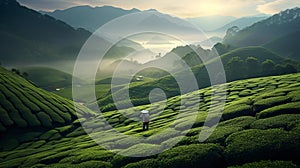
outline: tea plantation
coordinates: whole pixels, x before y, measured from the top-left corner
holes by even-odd
[[[1,129],[0,167],[124,167],[128,168],[151,167],[237,167],[245,168],[256,167],[300,167],[300,73],[281,76],[276,76],[236,81],[226,84],[227,90],[215,90],[221,86],[207,88],[184,95],[171,98],[166,102],[159,102],[149,105],[116,111],[110,111],[103,113],[106,120],[118,131],[128,135],[146,137],[144,142],[138,144],[125,138],[114,136],[109,136],[109,130],[98,135],[102,144],[110,146],[120,147],[115,152],[124,149],[128,152],[139,153],[145,150],[156,150],[167,146],[177,140],[181,140],[174,147],[159,154],[147,157],[128,157],[116,154],[101,147],[87,135],[85,131],[96,133],[106,125],[97,119],[102,117],[83,107],[81,115],[79,115],[85,128],[84,130],[76,116],[72,102],[43,90],[37,88],[27,81],[3,69],[0,69],[1,97],[0,117]],[[203,128],[209,109],[218,107],[219,98],[211,102],[211,94],[216,92],[226,95],[226,104],[221,120],[212,135],[205,142],[199,143],[199,134]],[[141,109],[148,109],[151,115],[150,131],[141,131],[141,123],[137,120]],[[167,128],[171,128],[165,135],[157,134]],[[176,118],[179,113],[180,108],[184,114],[181,118]],[[192,112],[198,112],[196,120],[191,116]],[[199,106],[194,106],[197,102],[196,95],[200,98]],[[192,129],[188,129],[188,125],[192,125]],[[132,117],[127,119],[124,115]]]

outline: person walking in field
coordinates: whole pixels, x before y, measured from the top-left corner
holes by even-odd
[[[150,116],[149,111],[145,110],[142,110],[141,113],[142,113],[140,117],[142,118],[143,126],[143,131],[150,129],[149,128]]]

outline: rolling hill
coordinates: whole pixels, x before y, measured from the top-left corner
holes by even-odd
[[[276,63],[283,62],[284,58],[273,52],[263,47],[249,46],[251,47],[244,47],[233,50],[221,55],[221,57],[223,64],[227,64],[231,58],[235,57],[233,56],[238,56],[242,59],[244,60],[248,57],[250,56],[254,56],[261,62],[262,62],[267,59],[271,59],[272,60]]]
[[[297,69],[290,69],[285,65],[288,63],[296,66],[298,62],[291,61],[279,56],[271,51],[262,47],[249,47],[239,48],[228,52],[220,56],[221,60],[223,64],[226,75],[227,81],[231,81],[239,79],[243,79],[257,77],[274,75],[278,75],[279,71],[283,73],[292,73],[297,72]],[[155,80],[148,82],[144,82],[130,85],[129,90],[130,94],[133,104],[138,105],[150,103],[147,96],[153,88],[160,88],[165,91],[167,97],[171,97],[179,94],[179,88],[173,76],[167,75]],[[196,54],[192,52],[182,58],[192,67],[192,71],[198,83],[199,88],[202,88],[210,86],[210,82],[209,78],[208,73],[205,67],[201,62]],[[109,93],[107,96],[98,100],[98,104],[102,110],[112,110],[116,107],[112,103],[112,97]],[[121,97],[126,93],[128,88],[124,87],[116,92],[116,96]],[[176,73],[175,74],[177,78],[184,77],[187,71],[183,70]],[[256,67],[251,64],[247,65],[247,59],[254,58]],[[206,66],[214,65],[217,61],[212,59],[207,62]],[[271,61],[271,67],[266,66],[262,65],[269,60]],[[118,102],[126,107],[129,102],[123,101],[125,102]],[[178,48],[178,52],[181,51],[186,51],[184,47],[182,48]],[[283,69],[275,69],[276,64],[278,68],[283,66]],[[193,62],[198,62],[199,64],[193,66]],[[232,63],[236,62],[237,64]]]
[[[73,76],[70,74],[51,68],[47,67],[29,67],[27,68],[22,68],[21,71],[28,73],[28,75],[27,79],[31,81],[37,86],[44,89],[51,91],[53,91],[57,89],[61,89],[67,87],[71,87],[72,85],[72,80]],[[76,79],[78,84],[83,83],[84,83],[84,81],[74,78]]]
[[[72,123],[73,121],[77,119],[77,115],[74,109],[73,104],[70,100],[65,99],[44,90],[36,87],[31,83],[25,79],[1,67],[0,68],[0,80],[1,94],[0,111],[1,117],[0,130],[2,133],[9,130],[14,129],[16,130],[21,129],[29,129],[34,128],[43,130],[43,128],[47,129]],[[92,111],[91,113],[82,106],[82,111],[78,116],[92,115]]]
[[[107,120],[115,129],[127,135],[147,137],[143,143],[136,144],[136,142],[127,139],[109,135],[109,131],[98,133],[99,128],[104,127],[103,123],[98,121],[97,117],[87,118],[82,124],[96,135],[101,133],[100,143],[107,145],[114,145],[118,147],[116,151],[121,150],[134,154],[141,153],[140,149],[153,151],[167,146],[180,139],[178,143],[171,149],[150,157],[128,157],[108,151],[91,139],[81,127],[74,127],[76,122],[57,127],[41,134],[34,134],[34,130],[30,132],[21,132],[17,134],[10,132],[10,138],[5,142],[1,137],[1,144],[0,167],[16,167],[20,166],[29,167],[122,167],[130,168],[135,167],[196,167],[200,164],[205,167],[233,167],[237,168],[254,167],[299,167],[300,117],[299,112],[300,108],[299,85],[300,74],[294,74],[236,81],[226,84],[227,88],[224,92],[227,96],[225,108],[220,122],[211,136],[203,142],[199,142],[200,131],[206,131],[204,124],[210,104],[211,98],[210,94],[216,90],[209,87],[182,96],[170,98],[165,107],[159,102],[152,105],[139,106],[138,109],[149,109],[151,114],[150,130],[142,133],[140,122],[125,118],[122,114],[139,115],[141,111],[134,109],[128,109],[103,113]],[[185,115],[174,122],[181,106],[185,109]],[[197,118],[195,122],[188,113],[198,111]],[[201,100],[199,106],[195,107],[195,96],[200,96]],[[169,132],[162,136],[158,133],[167,128],[171,128]],[[7,132],[1,135],[8,139]],[[191,123],[192,129],[187,128]],[[4,75],[11,75],[5,71]],[[18,143],[14,143],[17,136]],[[183,100],[182,105],[179,100]],[[4,120],[3,115],[0,119]]]
[[[178,72],[182,70],[182,66],[181,63],[182,59],[189,65],[191,66],[196,64],[200,64],[203,62],[197,58],[196,58],[192,56],[192,58],[187,58],[190,56],[187,56],[195,51],[197,51],[200,55],[201,53],[202,58],[209,58],[210,55],[215,53],[208,50],[204,49],[200,46],[192,45],[188,45],[184,46],[179,46],[173,49],[162,57],[152,61],[147,62],[145,65],[146,66],[150,66],[163,67],[167,69],[171,69],[174,72]]]
[[[0,61],[4,66],[13,65],[22,65],[32,63],[37,63],[54,61],[58,60],[74,60],[74,59],[87,38],[90,36],[90,32],[83,29],[75,29],[61,21],[55,19],[47,15],[43,15],[35,11],[22,6],[15,0],[0,0],[0,36],[1,34],[0,42],[0,51],[1,49]]]

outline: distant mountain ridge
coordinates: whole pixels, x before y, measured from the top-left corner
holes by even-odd
[[[20,5],[16,0],[0,0],[0,47],[1,53],[0,58],[0,62],[3,66],[10,67],[17,67],[21,68],[29,66],[48,66],[72,73],[74,63],[82,47],[86,41],[91,35],[92,33],[82,28],[75,29],[61,20],[58,20],[44,13],[44,15]],[[127,55],[133,51],[143,49],[141,45],[132,41],[124,39],[120,45],[115,45],[106,53],[105,58],[112,59],[119,59],[119,58]],[[106,44],[110,43],[109,39],[98,37],[97,41]]]
[[[241,29],[245,28],[252,25],[253,24],[260,21],[265,19],[269,17],[267,16],[256,16],[252,17],[243,17],[235,20],[213,31],[219,32],[223,32],[225,33],[227,29],[232,28],[230,27],[236,26],[240,28]]]
[[[3,65],[33,63],[46,61],[67,60],[72,60],[74,59],[87,38],[92,34],[84,29],[75,29],[61,21],[55,19],[47,15],[43,15],[35,11],[22,6],[16,0],[1,0],[0,3],[0,45],[1,43],[0,50],[1,50],[0,61]]]
[[[202,30],[207,31],[212,31],[218,28],[223,26],[224,25],[229,24],[231,22],[235,21],[237,18],[230,16],[205,16],[201,17],[191,18],[186,18],[186,20],[202,29]]]
[[[138,12],[153,12],[158,13],[160,17],[152,18],[148,18],[151,20],[159,23],[159,25],[163,24],[166,20],[174,23],[179,25],[182,24],[182,21],[175,21],[178,20],[174,17],[168,17],[171,15],[164,14],[154,9],[147,10],[143,11],[134,8],[130,10],[126,10],[124,9],[111,6],[92,7],[90,6],[77,6],[62,10],[56,10],[53,12],[49,12],[39,11],[42,13],[47,14],[53,17],[63,21],[67,23],[76,28],[84,28],[92,32],[93,32],[106,23],[112,20],[121,16]],[[237,18],[230,16],[204,16],[206,17],[188,18],[184,20],[186,20],[202,30],[207,31],[214,31],[221,32],[225,33],[227,29],[234,25],[243,28],[249,26],[254,23],[266,17],[246,17],[237,19]]]
[[[63,21],[69,24],[74,27],[80,28],[84,28],[92,32],[93,32],[105,24],[112,20],[125,15],[139,12],[140,17],[136,16],[134,21],[129,20],[123,23],[122,20],[117,26],[127,23],[131,23],[136,25],[133,26],[140,28],[144,28],[149,29],[153,31],[165,29],[171,32],[185,31],[185,32],[189,31],[194,34],[198,31],[197,27],[191,24],[186,20],[162,13],[154,9],[145,10],[143,11],[136,9],[127,10],[110,6],[95,7],[85,6],[78,6],[63,10],[59,10],[52,12],[46,12],[47,14]],[[126,29],[126,27],[123,28]]]
[[[275,40],[281,37],[283,37],[300,30],[300,8],[292,8],[294,9],[289,9],[281,12],[270,17],[264,20],[254,24],[251,26],[241,30],[239,30],[236,28],[230,30],[225,37],[223,42],[230,45],[234,47],[255,46],[263,45]],[[296,38],[292,37],[291,41],[296,42],[300,40]],[[294,56],[294,59],[300,59],[300,55],[299,57]]]
[[[137,9],[125,10],[123,9],[110,6],[94,7],[94,8],[90,6],[76,6],[78,7],[74,7],[63,10],[56,10],[53,12],[41,12],[47,14],[53,17],[61,20],[67,23],[76,28],[84,28],[92,32],[96,30],[101,26],[113,19],[127,14],[138,12],[140,12],[141,11]]]

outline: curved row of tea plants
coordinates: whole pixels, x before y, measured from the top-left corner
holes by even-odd
[[[0,132],[1,136],[8,134],[16,134],[17,131],[21,133],[30,131],[33,129],[40,130],[37,132],[42,132],[60,126],[71,124],[77,119],[77,115],[74,108],[73,102],[70,101],[48,92],[42,89],[37,88],[31,83],[25,79],[0,67]],[[78,116],[90,116],[94,113],[82,106],[78,110]],[[1,137],[1,148],[6,148],[6,146],[2,141],[6,141],[6,138]],[[17,140],[13,140],[12,143],[17,144]]]
[[[78,120],[64,126],[59,126],[46,132],[33,131],[18,135],[23,141],[17,145],[12,143],[15,138],[13,134],[8,137],[9,141],[2,143],[7,147],[0,152],[0,167],[13,167],[22,165],[24,167],[116,167],[217,167],[299,167],[300,141],[300,96],[299,92],[300,86],[300,74],[291,74],[291,75],[268,77],[237,81],[226,84],[227,90],[218,90],[219,86],[203,89],[181,96],[171,98],[166,102],[161,102],[119,111],[112,111],[104,113],[104,117],[116,130],[128,135],[146,137],[143,143],[137,143],[119,136],[111,136],[109,128],[106,132],[106,124],[101,120],[103,116],[94,117],[82,119],[84,130],[80,125]],[[211,94],[217,92],[221,94],[227,93],[226,103],[224,112],[220,122],[211,136],[205,142],[199,143],[199,132],[207,130],[204,124],[210,106],[217,108],[220,97],[211,102]],[[98,137],[98,142],[116,148],[115,152],[128,152],[134,154],[138,154],[147,150],[153,151],[164,149],[173,142],[180,141],[173,148],[156,155],[144,158],[125,157],[107,150],[97,144],[86,132],[90,132]],[[150,131],[141,131],[141,124],[138,117],[141,109],[148,109],[151,114]],[[159,133],[170,126],[170,130],[163,135]],[[184,116],[177,118],[180,107]],[[195,106],[197,100],[196,96],[200,96],[199,106]],[[195,121],[192,115],[194,111],[198,113]],[[188,125],[193,125],[190,130]],[[125,117],[129,115],[130,119]]]

